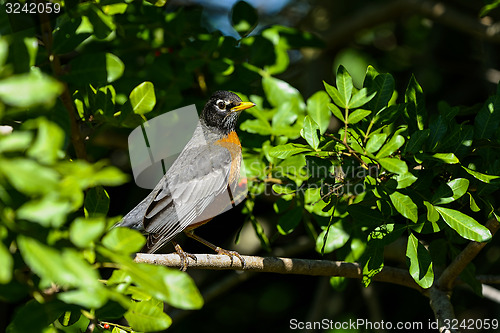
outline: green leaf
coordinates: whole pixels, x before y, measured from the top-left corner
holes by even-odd
[[[476,117],[474,123],[474,135],[476,139],[490,138],[497,130],[500,124],[500,96],[496,95],[489,98],[479,112]]]
[[[43,194],[54,190],[59,182],[60,178],[57,172],[52,169],[40,165],[32,160],[17,158],[6,160],[0,160],[0,171],[18,191],[22,192],[29,195],[36,194]]]
[[[316,240],[316,252],[321,253],[324,245],[324,253],[330,253],[342,247],[346,244],[350,237],[350,236],[344,229],[341,222],[336,222],[330,226],[325,244],[324,239],[327,229],[323,230],[319,235]]]
[[[56,98],[61,94],[64,88],[62,84],[48,75],[42,73],[38,74],[32,72],[28,74],[22,74],[16,75],[0,80],[0,100],[5,103],[15,107],[27,108],[39,105],[47,105],[49,106],[55,103]]]
[[[257,25],[258,21],[258,14],[254,7],[244,1],[238,1],[233,5],[231,12],[231,22],[233,27],[241,36],[245,36],[249,34]]]
[[[416,153],[415,157],[421,160],[433,160],[448,164],[455,164],[460,163],[459,159],[452,153],[436,153],[432,155]]]
[[[105,57],[106,59],[106,70],[107,74],[106,78],[108,83],[110,83],[116,80],[121,77],[124,71],[124,65],[122,61],[116,56],[115,55],[110,53],[106,53]]]
[[[296,120],[298,116],[296,112],[292,109],[293,105],[289,102],[286,102],[277,107],[277,112],[275,112],[272,118],[272,125],[273,129],[276,128],[289,128]]]
[[[57,294],[57,298],[62,301],[68,304],[73,304],[88,308],[94,309],[102,307],[107,302],[108,298],[108,294],[107,290],[103,287],[99,287],[97,288],[81,289],[65,291]]]
[[[261,119],[250,119],[245,121],[240,125],[240,129],[247,132],[254,134],[258,134],[264,136],[272,135],[271,134],[273,130],[271,126],[268,121]]]
[[[182,309],[198,309],[202,307],[203,303],[203,299],[192,279],[184,272],[166,267],[133,262],[131,258],[127,255],[115,253],[116,251],[101,247],[98,248],[99,253],[117,263],[123,271],[130,275],[133,282],[143,291],[149,294],[154,298],[164,301],[175,307]]]
[[[346,105],[345,101],[339,91],[335,87],[328,84],[324,81],[323,81],[325,88],[326,91],[331,98],[334,102],[337,105],[343,109],[345,109]]]
[[[293,184],[282,185],[280,184],[273,184],[272,188],[275,193],[280,194],[289,194],[294,193],[297,191],[297,187]]]
[[[383,224],[387,222],[383,215],[376,209],[372,209],[361,204],[352,204],[347,207],[348,214],[351,215],[356,222],[362,225],[370,225],[374,223],[377,225]]]
[[[122,61],[116,56],[110,53],[87,53],[70,61],[70,72],[62,78],[78,87],[84,87],[90,84],[96,87],[105,85],[106,83],[110,83],[116,80],[122,76],[125,67]]]
[[[418,130],[412,133],[408,142],[405,149],[405,152],[414,154],[420,151],[430,134],[430,129],[427,129],[423,130]]]
[[[383,168],[390,172],[400,174],[404,174],[408,172],[408,168],[406,162],[402,161],[397,158],[383,158],[378,160],[378,161]]]
[[[77,29],[82,23],[82,17],[73,18],[65,17],[63,20],[62,16],[57,28],[53,31],[53,43],[54,47],[53,50],[55,54],[64,54],[70,52],[74,50],[86,40],[91,34],[87,32],[88,33],[76,33]]]
[[[398,150],[404,143],[405,141],[404,137],[398,134],[396,134],[379,150],[375,158],[379,158],[388,156],[392,154]]]
[[[446,204],[454,201],[464,195],[467,191],[469,185],[469,181],[464,178],[457,178],[450,181],[445,184],[441,184],[434,194],[431,200],[433,205],[440,204]]]
[[[372,65],[368,65],[367,70],[366,68],[365,78],[363,84],[365,87],[369,87],[373,85],[373,82],[376,76],[377,76],[380,74]]]
[[[264,229],[257,219],[256,219],[252,214],[250,219],[252,223],[252,226],[254,230],[256,235],[260,241],[261,245],[266,251],[270,252],[271,250],[270,242],[266,234]],[[247,202],[249,201],[248,199]]]
[[[77,217],[73,222],[70,227],[70,232],[69,236],[72,243],[81,248],[85,248],[91,246],[94,241],[95,241],[105,232],[106,226],[105,220],[102,218],[86,218]]]
[[[358,109],[348,115],[348,123],[350,124],[354,124],[366,118],[371,112],[370,110]]]
[[[398,183],[397,187],[395,188],[400,189],[405,188],[411,186],[418,178],[414,176],[411,172],[406,172],[408,173],[400,174],[396,175],[394,178]]]
[[[93,26],[94,34],[97,38],[102,39],[106,38],[111,33],[116,29],[112,16],[104,14],[101,9],[94,5],[91,5],[86,13],[89,20]]]
[[[459,158],[468,154],[472,149],[473,138],[474,134],[474,130],[473,126],[465,124],[457,124],[451,121],[450,129],[438,146],[438,149],[442,151],[452,152]]]
[[[319,139],[318,135],[319,127],[309,116],[306,116],[304,120],[303,128],[300,134],[314,150],[318,150],[317,149],[319,145]]]
[[[105,189],[101,186],[97,186],[92,188],[88,190],[85,196],[84,207],[85,216],[88,217],[105,216],[108,212],[109,208],[110,200],[109,196]]]
[[[458,158],[452,153],[436,153],[431,156],[432,159],[440,160],[441,161],[448,164],[455,164],[460,162]]]
[[[500,178],[500,176],[492,175],[490,175],[478,172],[474,170],[472,170],[463,166],[462,167],[462,168],[475,178],[485,183],[489,183],[494,180]]]
[[[427,209],[427,220],[433,223],[437,222],[439,219],[439,214],[432,204],[427,201],[423,201],[423,202]]]
[[[417,129],[419,130],[423,130],[427,116],[427,112],[425,108],[425,103],[424,98],[423,91],[421,87],[418,83],[414,75],[412,75],[409,83],[405,93],[405,102],[407,106],[407,112],[408,120],[409,124],[410,124],[416,121]]]
[[[396,191],[389,195],[389,196],[392,203],[398,212],[405,217],[416,223],[418,220],[418,207],[409,196],[403,194],[397,191]]]
[[[290,156],[300,153],[308,151],[311,151],[310,147],[306,146],[307,145],[295,144],[289,143],[289,144],[277,146],[273,148],[269,151],[269,154],[273,157],[284,159],[288,158]]]
[[[487,228],[480,224],[474,219],[467,215],[455,210],[438,206],[434,206],[441,216],[446,223],[459,234],[464,238],[474,241],[481,242],[485,242],[490,240],[492,236],[490,232]]]
[[[167,287],[168,298],[166,301],[171,305],[177,308],[186,310],[193,309],[200,309],[203,305],[203,299],[192,278],[187,274],[176,269],[170,269],[165,273],[163,275],[164,283]],[[161,277],[163,276],[159,275],[157,276]]]
[[[348,106],[350,109],[354,109],[363,106],[375,97],[376,93],[375,91],[374,91],[369,94],[368,95],[368,90],[367,88],[363,88],[353,95],[351,101],[350,101]]]
[[[431,123],[429,127],[430,133],[428,140],[428,146],[431,151],[435,151],[438,146],[438,145],[442,140],[448,129],[448,123],[442,115],[439,115],[437,119]]]
[[[163,311],[162,303],[156,305],[154,301],[142,301],[140,302],[132,302],[129,309],[125,314],[125,318],[133,329],[137,331],[149,332],[154,331],[161,331],[167,329],[171,325],[172,321],[170,317],[165,313]]]
[[[107,248],[117,253],[130,254],[137,252],[144,246],[146,241],[144,236],[139,232],[135,230],[130,229],[121,227],[118,227],[113,229],[105,235],[102,240],[102,244]]]
[[[305,105],[302,97],[299,91],[286,82],[273,77],[267,76],[262,78],[262,83],[264,91],[269,102],[273,107],[278,107],[282,104],[288,101],[289,102],[296,105],[300,109],[304,109]]]
[[[22,151],[26,149],[31,145],[33,138],[33,134],[27,131],[23,132],[24,131],[15,131],[7,135],[0,135],[0,153],[3,153],[17,151]]]
[[[330,110],[334,115],[336,117],[342,121],[343,122],[345,122],[344,116],[342,112],[335,104],[329,102],[328,107]]]
[[[2,241],[0,241],[0,284],[6,284],[10,282],[12,278],[13,270],[13,259],[11,254],[8,249]]]
[[[300,207],[295,207],[279,217],[277,224],[277,229],[282,235],[286,235],[294,231],[302,219],[302,213],[303,209]]]
[[[66,249],[61,252],[30,237],[19,235],[17,239],[17,243],[24,261],[29,265],[30,269],[43,279],[65,286],[74,286],[94,288],[101,286],[98,280],[98,274],[90,265],[90,264],[81,257],[81,254],[72,249]]]
[[[352,78],[347,71],[344,66],[340,65],[337,71],[336,78],[336,83],[341,103],[339,106],[348,106],[351,98],[352,92],[353,87]]]
[[[469,194],[470,209],[474,212],[478,212],[480,211],[480,207],[477,205],[475,200],[471,193],[467,192],[468,196]]]
[[[139,114],[144,114],[152,111],[156,103],[156,100],[153,83],[146,81],[134,88],[130,94],[129,99],[133,109],[134,113]]]
[[[66,199],[62,199],[55,193],[51,193],[44,196],[40,199],[28,201],[17,210],[17,214],[18,218],[28,220],[37,223],[46,227],[52,226],[57,228],[62,226],[66,219],[67,214],[72,211],[72,204]]]
[[[310,97],[307,101],[307,112],[310,117],[319,125],[321,134],[325,133],[329,125],[331,116],[328,107],[330,100],[327,93],[323,91],[318,91]]]
[[[391,74],[384,73],[382,74],[378,74],[368,86],[369,92],[367,93],[371,94],[376,93],[373,99],[368,103],[368,109],[372,110],[374,113],[379,111],[386,107],[391,99],[394,91],[395,84],[394,79]]]
[[[12,320],[6,330],[6,333],[25,333],[48,332],[47,328],[63,314],[67,310],[67,305],[59,301],[52,300],[42,304],[33,299],[32,299],[20,307],[15,313]]]
[[[479,16],[482,17],[486,16],[489,12],[495,9],[500,6],[500,0],[495,0],[490,3],[482,7],[480,11]]]
[[[434,279],[433,266],[430,254],[425,248],[411,232],[408,238],[406,256],[410,262],[409,270],[410,274],[418,285],[425,289],[429,288],[433,285]]]
[[[7,60],[9,48],[9,44],[6,39],[7,38],[1,38],[0,41],[0,67],[1,69],[4,65],[6,60]]]
[[[378,134],[372,134],[366,145],[366,151],[370,153],[374,153],[380,149],[387,138],[387,134],[385,133],[382,133]]]
[[[60,127],[44,118],[38,118],[30,124],[36,124],[38,130],[36,138],[32,146],[27,151],[28,156],[35,158],[43,164],[53,164],[62,154],[61,150],[63,146],[65,137],[63,130]],[[29,125],[28,121],[25,125]]]

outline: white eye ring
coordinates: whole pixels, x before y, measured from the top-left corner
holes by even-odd
[[[225,110],[227,105],[227,103],[225,101],[221,100],[217,100],[216,105],[220,110]]]

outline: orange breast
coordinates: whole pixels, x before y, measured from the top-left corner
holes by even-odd
[[[241,154],[241,144],[236,132],[232,131],[225,137],[217,141],[216,144],[227,149],[231,155],[231,167],[229,176],[229,180],[231,187],[234,182],[238,180],[239,176],[240,166],[242,157]]]

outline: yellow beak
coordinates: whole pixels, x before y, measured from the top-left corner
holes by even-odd
[[[240,104],[230,109],[231,112],[238,112],[252,107],[256,105],[255,104],[251,102],[241,102]]]

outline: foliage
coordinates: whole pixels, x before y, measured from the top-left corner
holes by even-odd
[[[107,0],[98,2],[70,1],[63,4],[60,16],[9,15],[0,10],[1,29],[0,46],[0,117],[2,133],[0,140],[0,301],[17,305],[6,331],[11,332],[84,332],[91,323],[98,333],[110,324],[114,332],[163,330],[171,325],[171,318],[163,312],[164,304],[181,309],[199,309],[204,301],[190,276],[178,270],[136,263],[130,257],[144,246],[145,238],[136,231],[111,227],[120,217],[108,217],[111,203],[121,200],[110,196],[111,188],[126,183],[130,178],[110,161],[114,134],[123,133],[168,110],[205,100],[212,90],[224,89],[244,92],[257,106],[241,117],[241,136],[248,144],[243,148],[250,193],[243,210],[265,249],[270,250],[277,237],[270,237],[254,214],[260,198],[280,195],[273,205],[277,218],[274,230],[280,235],[288,235],[304,226],[320,255],[335,252],[338,259],[362,263],[365,287],[384,266],[384,248],[402,237],[406,240],[407,271],[422,288],[433,286],[435,263],[444,263],[455,257],[466,240],[488,242],[492,235],[483,225],[487,218],[498,217],[499,157],[500,89],[480,107],[454,107],[442,102],[433,113],[426,107],[423,89],[412,75],[405,91],[397,91],[393,75],[368,67],[362,86],[356,86],[344,65],[337,68],[335,84],[325,81],[323,89],[306,98],[289,83],[275,77],[286,72],[294,49],[322,47],[323,43],[311,34],[275,24],[256,31],[258,13],[244,1],[233,6],[231,21],[239,39],[202,28],[200,8],[165,9],[165,1],[125,1]],[[473,274],[463,274],[462,279],[478,290]],[[332,285],[340,289],[346,281],[332,278]],[[130,326],[117,324],[123,316]],[[471,263],[466,273],[475,270]]]
[[[473,124],[457,121],[462,108],[440,103],[438,114],[430,115],[426,109],[423,92],[415,77],[411,78],[404,95],[404,101],[398,101],[394,79],[390,74],[377,72],[372,66],[368,67],[363,87],[354,88],[351,76],[341,65],[336,74],[336,87],[324,82],[327,95],[320,91],[304,102],[296,90],[285,82],[267,77],[263,78],[263,86],[272,108],[260,107],[252,111],[256,119],[243,122],[241,129],[264,136],[269,140],[261,149],[248,152],[248,159],[263,159],[262,163],[252,169],[257,177],[254,194],[263,193],[267,188],[259,186],[267,178],[275,182],[272,190],[282,195],[275,207],[281,217],[276,226],[280,233],[287,234],[293,231],[301,221],[296,215],[311,215],[321,230],[316,239],[317,251],[324,254],[340,249],[340,259],[362,262],[364,276],[363,283],[367,286],[384,265],[383,248],[403,234],[408,238],[407,258],[410,274],[422,288],[432,287],[434,280],[433,261],[444,262],[458,251],[464,239],[485,243],[491,239],[491,232],[478,221],[499,217],[493,207],[498,207],[497,196],[500,185],[500,168],[498,151],[491,149],[499,143],[498,125],[500,120],[500,89],[479,108]],[[343,123],[336,134],[324,133],[330,120],[330,112]],[[445,243],[435,251],[421,244],[429,234],[437,234],[432,243]],[[271,101],[277,90],[282,92],[278,106]],[[358,240],[362,248],[352,246]],[[301,218],[306,223],[312,218]]]
[[[12,22],[3,26],[0,42],[0,117],[8,134],[0,136],[0,237],[0,293],[2,302],[21,303],[7,328],[8,332],[39,332],[50,326],[52,331],[84,331],[92,321],[97,331],[104,330],[105,323],[124,316],[130,327],[110,323],[116,332],[131,331],[158,331],[171,326],[171,318],[163,312],[164,303],[182,309],[198,309],[204,304],[201,296],[189,275],[173,269],[134,263],[130,255],[140,250],[145,242],[144,236],[130,229],[109,229],[120,217],[107,217],[111,199],[106,187],[122,185],[130,178],[102,157],[106,157],[93,142],[103,128],[132,128],[164,111],[207,98],[189,93],[197,86],[203,95],[214,87],[243,90],[242,83],[258,77],[283,72],[288,64],[287,50],[294,47],[318,44],[316,39],[288,28],[275,26],[240,40],[217,33],[210,33],[198,24],[202,12],[198,9],[164,12],[163,3],[105,1],[101,2],[68,2],[62,5],[62,13],[51,18],[42,16],[39,25],[36,16],[1,13],[3,22]],[[233,25],[244,36],[252,31],[257,21],[256,11],[246,3],[238,3],[233,9]],[[88,136],[84,143],[80,130]]]

